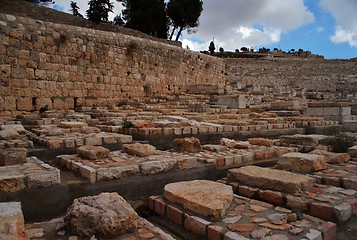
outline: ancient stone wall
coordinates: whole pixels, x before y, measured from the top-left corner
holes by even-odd
[[[5,14],[0,14],[0,112],[5,113],[20,111],[30,111],[48,105],[50,109],[72,109],[76,106],[102,106],[115,105],[128,99],[141,99],[147,95],[154,96],[179,94],[185,92],[188,86],[196,84],[221,84],[225,82],[224,74],[225,65],[223,60],[206,55],[197,53],[164,43],[135,37],[119,33],[103,31],[37,20]]]
[[[329,92],[334,93],[338,92],[343,95],[357,91],[353,84],[357,81],[357,61],[347,60],[327,60],[303,58],[290,59],[284,58],[274,58],[272,59],[226,59],[227,69],[227,80],[231,82],[235,82],[247,85],[270,86],[276,89],[286,86],[297,89],[304,89],[314,91]]]

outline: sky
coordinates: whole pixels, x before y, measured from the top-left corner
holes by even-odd
[[[221,47],[226,51],[234,51],[243,47],[253,48],[257,50],[262,47],[273,49],[277,48],[285,51],[302,49],[323,56],[327,59],[347,59],[357,57],[357,0],[203,0],[203,11],[199,20],[199,26],[193,35],[184,31],[180,40],[183,46],[195,51],[208,50],[209,43],[214,40],[217,50]],[[56,0],[52,7],[60,11],[69,12],[70,6],[70,0]],[[80,8],[80,12],[85,16],[85,12],[88,8],[88,0],[75,0]],[[114,0],[114,11],[109,18],[121,13],[122,8],[121,3]]]

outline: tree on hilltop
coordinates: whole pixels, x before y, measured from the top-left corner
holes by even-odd
[[[70,10],[72,13],[72,15],[82,17],[84,16],[78,12],[80,11],[77,11],[81,8],[78,7],[77,2],[71,1],[70,5],[71,9]]]
[[[199,26],[199,18],[203,9],[203,4],[202,0],[169,0],[167,7],[167,13],[170,19],[171,19],[172,31],[170,35],[170,40],[172,39],[174,34],[177,29],[178,31],[175,41],[177,41],[181,35],[183,30],[193,28]]]
[[[209,51],[211,55],[213,55],[215,50],[215,45],[213,41],[211,41],[209,47]]]
[[[114,24],[112,25],[124,26],[125,23],[124,22],[121,15],[116,15],[114,18],[112,23]]]
[[[122,4],[125,8],[122,12],[122,17],[126,22],[124,26],[141,31],[155,37],[167,39],[168,27],[168,19],[166,13],[166,5],[164,0],[116,0],[123,3]]]
[[[108,0],[90,0],[89,3],[89,8],[86,12],[88,20],[90,20],[97,23],[104,22],[108,22],[108,18],[109,12],[113,12],[113,7],[114,7],[113,3]]]

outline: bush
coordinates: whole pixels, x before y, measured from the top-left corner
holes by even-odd
[[[126,119],[125,119],[122,125],[122,127],[123,129],[128,128],[133,128],[134,126],[134,124],[130,121]]]
[[[349,148],[353,146],[354,146],[355,138],[345,133],[338,133],[333,136],[327,137],[321,140],[320,139],[320,144],[332,146],[334,152],[341,153],[346,153],[348,149]]]

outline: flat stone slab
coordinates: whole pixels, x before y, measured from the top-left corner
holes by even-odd
[[[315,181],[314,179],[306,176],[285,171],[254,166],[247,166],[243,167],[229,170],[228,175],[228,180],[235,181],[251,186],[266,189],[268,189],[291,193],[295,193],[301,191],[303,191],[312,187]]]
[[[289,170],[294,172],[305,173],[309,173],[321,170],[327,169],[327,165],[325,160],[325,156],[314,154],[307,154],[296,152],[292,152],[294,153],[289,153],[282,155],[279,159],[277,163],[277,167],[280,169]]]
[[[87,127],[88,125],[87,123],[81,122],[60,122],[59,125],[59,127],[64,128],[78,128]]]
[[[224,216],[228,207],[231,205],[233,198],[233,192],[232,187],[224,184],[206,180],[196,180],[194,181],[190,181],[167,184],[164,189],[164,197],[168,200],[172,202],[181,204],[184,208],[207,217],[219,218]]]
[[[21,203],[19,202],[5,202],[0,204],[0,239],[13,239],[24,240],[28,239],[28,238],[25,232],[24,218],[23,215],[21,208]]]

